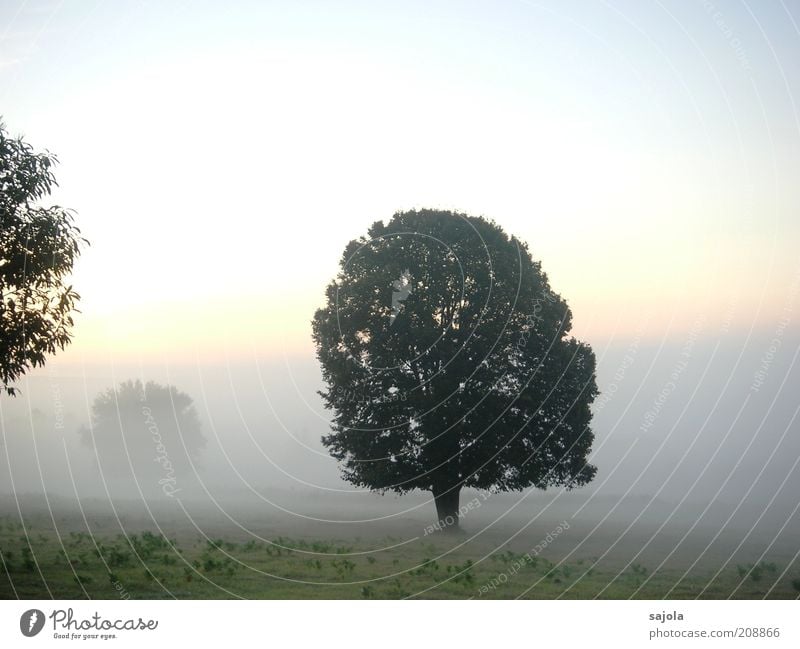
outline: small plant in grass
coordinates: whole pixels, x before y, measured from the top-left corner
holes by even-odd
[[[368,586],[363,586],[361,589],[361,594],[362,598],[368,599],[373,597],[374,593],[372,587]]]
[[[553,569],[554,565],[553,563],[546,559],[542,558],[540,559],[541,567],[541,568],[544,573],[548,573],[549,571]]]
[[[392,583],[392,587],[389,592],[390,597],[397,599],[403,599],[409,596],[410,592],[404,589],[399,579],[395,579]]]
[[[140,535],[133,534],[126,541],[139,558],[144,559],[150,559],[157,553],[172,549],[175,544],[174,539],[167,539],[161,534],[155,534],[149,531],[145,531]]]
[[[793,579],[791,583],[793,588],[797,591],[800,592],[800,579]]]
[[[237,564],[229,557],[217,560],[210,556],[206,556],[202,565],[204,572],[223,572],[232,577],[236,570]]]
[[[74,547],[80,545],[85,539],[88,540],[88,536],[81,532],[70,532],[69,537],[70,537],[69,544]]]
[[[637,585],[640,585],[642,581],[646,576],[648,571],[645,567],[638,563],[633,563],[630,567],[633,577]]]
[[[499,560],[505,564],[509,564],[516,558],[513,552],[509,550],[499,555]]]
[[[355,567],[355,563],[347,559],[343,559],[339,560],[333,560],[332,564],[335,569],[340,576],[344,576],[352,573]]]
[[[12,552],[6,552],[0,551],[0,557],[2,557],[2,561],[0,561],[0,567],[4,573],[9,574],[12,568],[11,558]]]
[[[25,570],[29,572],[33,572],[36,567],[36,563],[33,557],[30,547],[23,547],[21,553],[22,551],[22,565]]]
[[[752,581],[756,582],[760,581],[766,571],[767,572],[773,574],[776,572],[777,568],[775,564],[762,561],[758,565],[750,564],[737,564],[737,570],[740,577],[743,580],[749,572],[749,576]]]
[[[367,560],[369,564],[374,564],[376,561],[375,557],[371,556],[369,556],[368,555]]]
[[[411,572],[413,574],[420,575],[431,574],[435,571],[439,569],[438,563],[434,560],[426,558],[416,570]]]
[[[328,553],[331,547],[330,544],[323,542],[319,541],[315,541],[311,543],[311,548],[314,552],[321,553]]]
[[[100,544],[95,553],[98,557],[104,559],[106,564],[112,567],[120,567],[128,565],[130,563],[131,555],[129,552],[118,546],[116,544],[107,546]]]
[[[462,583],[465,585],[469,585],[474,583],[474,575],[472,570],[474,565],[472,559],[467,559],[463,565],[457,565],[452,566],[452,571],[456,574],[452,579],[453,583]]]
[[[777,565],[773,562],[769,562],[761,561],[759,564],[764,571],[774,575],[777,571]]]
[[[760,566],[753,566],[750,572],[750,576],[751,580],[756,581],[760,581],[763,574],[763,568]]]

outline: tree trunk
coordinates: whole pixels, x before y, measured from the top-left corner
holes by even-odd
[[[433,492],[438,519],[436,527],[445,531],[457,531],[459,528],[459,505],[460,487],[454,487],[450,489],[442,492],[436,491]]]

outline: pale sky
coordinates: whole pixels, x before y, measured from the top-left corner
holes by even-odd
[[[524,240],[573,310],[576,334],[596,345],[643,330],[648,338],[681,338],[701,314],[712,327],[770,330],[791,301],[800,269],[800,123],[795,98],[800,96],[800,10],[779,2],[498,2],[230,2],[115,2],[10,0],[0,7],[0,104],[7,129],[60,156],[58,202],[76,210],[79,224],[90,241],[73,279],[83,298],[73,345],[60,361],[160,357],[210,359],[257,354],[311,354],[310,321],[346,243],[401,208],[440,207],[488,216]]]

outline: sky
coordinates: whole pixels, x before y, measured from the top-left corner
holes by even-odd
[[[765,422],[774,442],[797,423],[792,417],[800,285],[800,66],[800,10],[790,2],[477,1],[331,2],[11,1],[0,4],[0,106],[7,129],[60,158],[53,201],[71,208],[91,246],[84,251],[72,279],[82,298],[72,346],[25,379],[25,397],[5,406],[5,425],[35,428],[31,412],[43,402],[52,419],[54,384],[66,403],[72,430],[85,420],[94,393],[133,374],[176,383],[194,397],[218,458],[235,446],[236,470],[264,471],[250,443],[268,451],[273,472],[298,483],[344,489],[318,441],[328,422],[315,394],[320,382],[309,327],[346,244],[398,210],[431,206],[487,216],[524,241],[573,310],[574,334],[592,345],[598,356],[598,385],[610,399],[597,412],[601,476],[622,493],[668,438],[675,467],[694,435],[704,434],[698,467],[681,469],[669,479],[695,474],[728,434],[739,442],[725,448],[730,467],[751,451],[751,434]],[[697,338],[695,362],[665,404],[656,405],[683,350]],[[649,437],[628,457],[629,440],[658,409]],[[772,345],[766,389],[752,389]],[[613,471],[624,456],[639,463],[630,471]],[[752,411],[733,419],[745,396]],[[650,477],[654,492],[666,476]]]
[[[8,2],[0,10],[0,95],[7,129],[60,156],[58,202],[74,209],[90,244],[74,275],[84,304],[68,359],[97,361],[106,357],[246,358],[253,353],[306,353],[311,349],[309,322],[346,242],[364,233],[371,223],[410,207],[442,207],[490,217],[527,243],[575,314],[575,333],[599,342],[645,329],[654,340],[688,330],[700,313],[719,322],[737,304],[737,328],[771,327],[785,303],[798,267],[800,124],[794,98],[799,87],[797,11],[778,3],[542,2],[311,2],[295,3],[79,2]]]

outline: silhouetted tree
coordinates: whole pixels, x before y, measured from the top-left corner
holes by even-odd
[[[327,305],[314,314],[313,336],[327,389],[319,393],[333,414],[332,433],[322,439],[332,455],[341,461],[345,480],[381,492],[423,489],[433,493],[440,522],[458,527],[459,491],[464,487],[501,491],[558,485],[570,488],[590,482],[597,470],[586,461],[593,439],[590,405],[597,394],[594,355],[589,346],[569,336],[572,315],[565,301],[552,291],[539,262],[533,262],[526,245],[486,219],[443,211],[422,210],[395,214],[387,226],[377,221],[366,236],[350,242],[344,249],[337,278],[327,287]]]
[[[100,394],[92,402],[91,425],[82,427],[79,431],[82,443],[93,448],[102,471],[108,482],[126,487],[128,495],[137,496],[136,482],[146,496],[160,489],[169,496],[182,489],[182,485],[193,481],[194,474],[189,461],[197,459],[206,442],[202,434],[200,422],[190,397],[173,386],[165,386],[155,383],[129,380]]]
[[[70,212],[58,206],[43,207],[34,204],[49,195],[56,182],[52,170],[58,159],[47,152],[37,153],[20,138],[14,139],[7,136],[4,125],[0,121],[0,375],[1,389],[13,396],[17,391],[10,385],[32,367],[43,365],[47,355],[65,347],[71,341],[72,314],[79,296],[65,281],[85,240],[81,237]]]

